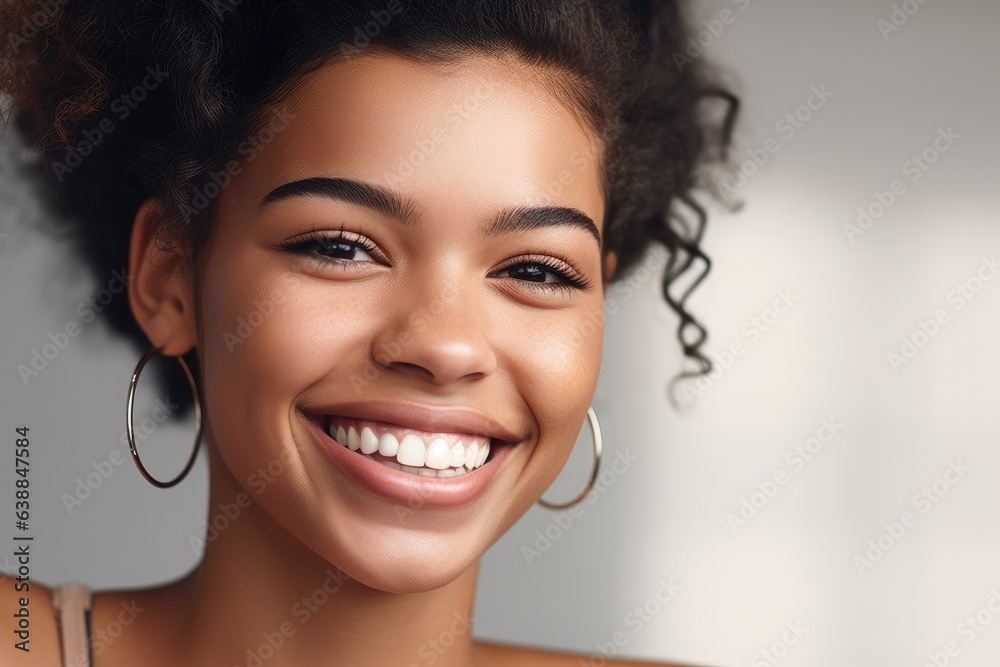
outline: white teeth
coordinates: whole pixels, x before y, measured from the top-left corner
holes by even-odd
[[[387,432],[383,434],[379,440],[378,447],[379,454],[391,458],[396,457],[399,446],[399,442],[395,435]]]
[[[464,464],[465,456],[465,448],[463,443],[457,442],[451,449],[451,454],[450,467],[460,467]]]
[[[369,427],[365,427],[361,432],[360,451],[364,454],[371,454],[378,450],[379,441],[373,430]]]
[[[478,443],[473,442],[466,448],[465,455],[465,459],[464,463],[467,468],[475,468],[475,464],[478,458],[479,448]]]
[[[490,452],[489,443],[476,440],[466,443],[449,434],[436,437],[428,444],[416,433],[408,433],[401,438],[388,431],[379,436],[372,426],[365,426],[359,431],[360,424],[333,417],[327,428],[328,434],[339,443],[351,450],[390,466],[413,474],[436,477],[453,477],[467,473],[483,465]],[[338,420],[342,422],[334,428],[333,422]],[[382,457],[371,456],[377,452]]]
[[[430,468],[441,470],[450,467],[451,461],[451,450],[448,444],[444,439],[439,438],[434,440],[426,450],[426,460],[425,465]]]
[[[376,459],[368,454],[364,456],[373,460],[377,460],[384,465],[409,473],[416,475],[435,477],[454,477],[462,475],[472,471],[464,467],[450,468],[443,470],[436,470],[429,468],[417,467],[402,465],[397,462],[383,459]]]
[[[421,438],[411,433],[406,435],[400,445],[396,458],[402,464],[417,467],[421,467],[425,465],[425,446]]]

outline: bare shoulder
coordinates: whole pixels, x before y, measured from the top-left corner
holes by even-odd
[[[696,667],[691,665],[683,665],[675,663],[668,663],[606,659],[602,655],[596,654],[571,653],[526,647],[518,647],[491,642],[475,641],[478,656],[477,667],[587,667],[591,665],[605,667]]]
[[[61,655],[51,589],[36,582],[19,582],[10,575],[0,575],[0,637],[4,637],[0,645],[0,667],[54,667],[60,664]]]

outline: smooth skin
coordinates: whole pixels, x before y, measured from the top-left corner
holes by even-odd
[[[574,209],[601,226],[606,206],[599,175],[600,148],[593,132],[554,89],[551,75],[515,60],[470,55],[448,69],[378,52],[326,65],[298,82],[280,110],[292,119],[242,167],[218,198],[216,222],[198,274],[202,308],[195,309],[195,276],[178,255],[155,253],[148,222],[158,203],[150,199],[137,214],[132,237],[129,304],[149,339],[171,357],[198,347],[211,467],[210,518],[246,492],[254,501],[206,547],[203,562],[188,576],[162,588],[96,593],[92,628],[107,628],[132,601],[143,611],[95,658],[95,667],[247,665],[249,654],[283,627],[295,629],[265,663],[266,667],[429,664],[429,650],[437,667],[576,665],[583,656],[477,642],[455,619],[471,618],[481,555],[541,497],[568,459],[596,390],[603,344],[603,299],[616,265],[613,253],[603,263],[597,239],[580,225],[558,224],[484,236],[483,225],[509,206],[556,206]],[[302,414],[315,406],[374,399],[469,406],[488,414],[520,438],[487,492],[466,508],[417,508],[407,513],[343,475],[308,433]],[[333,196],[295,196],[261,205],[267,194],[285,183],[312,178],[345,178],[389,189],[412,203],[410,222]],[[32,584],[32,653],[0,647],[3,664],[56,666],[59,644],[47,588]],[[340,235],[371,246],[333,247],[334,264],[316,257],[329,247],[313,242],[297,253],[282,246],[309,234]],[[250,335],[233,342],[238,318],[268,310]],[[303,620],[301,600],[324,588],[332,593]],[[260,491],[252,476],[278,460],[282,471]],[[557,288],[561,278],[538,259],[589,285]],[[440,653],[428,646],[445,632],[451,645]],[[4,585],[3,610],[14,609],[16,595]],[[414,312],[433,313],[421,327]],[[608,665],[646,665],[652,663],[609,661]]]

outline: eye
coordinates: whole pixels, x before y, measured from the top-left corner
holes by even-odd
[[[371,253],[379,254],[377,246],[366,238],[348,231],[342,230],[334,235],[320,232],[313,232],[281,242],[281,247],[293,253],[302,255],[309,260],[322,265],[336,265],[346,268],[346,265],[370,261],[376,261]],[[358,258],[358,252],[363,256]]]
[[[591,282],[587,280],[573,267],[569,264],[550,257],[536,256],[515,258],[514,262],[499,270],[495,275],[501,276],[506,275],[522,283],[531,290],[569,295],[575,290],[583,290],[591,287]],[[546,280],[552,276],[555,280]]]

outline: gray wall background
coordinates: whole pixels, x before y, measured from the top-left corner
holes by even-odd
[[[727,666],[764,664],[761,651],[773,647],[781,665],[924,664],[951,640],[960,651],[949,664],[984,665],[1000,651],[1000,622],[987,605],[1000,585],[1000,483],[997,334],[1000,329],[1000,279],[988,281],[960,309],[954,291],[1000,251],[997,126],[1000,5],[985,0],[840,2],[766,0],[697,2],[706,57],[726,67],[745,104],[735,151],[741,161],[768,144],[775,152],[736,190],[746,207],[736,215],[714,206],[705,245],[715,269],[690,302],[711,333],[706,349],[717,356],[739,342],[744,350],[679,412],[667,405],[663,388],[681,364],[673,317],[658,295],[656,279],[635,276],[633,292],[611,292],[620,310],[608,318],[607,345],[595,407],[603,425],[607,460],[626,450],[638,458],[568,521],[536,507],[484,557],[475,635],[489,639],[592,653],[621,630],[620,656]],[[179,577],[199,560],[188,539],[202,534],[207,508],[206,456],[181,487],[164,492],[149,485],[135,471],[122,438],[127,381],[138,358],[96,323],[83,323],[75,308],[102,289],[57,246],[31,229],[43,222],[22,186],[6,177],[0,179],[1,443],[11,453],[15,424],[32,426],[33,576],[47,584],[79,579],[97,588],[141,586]],[[83,329],[26,388],[15,369],[73,320]],[[194,430],[190,423],[157,428],[150,442],[151,466],[170,467]],[[569,465],[547,498],[568,498],[586,476],[590,440],[585,430]],[[873,224],[850,242],[844,230],[898,178],[906,188]],[[894,369],[887,358],[941,309],[948,318],[912,359]],[[785,481],[737,532],[726,518],[776,475]],[[121,461],[80,506],[67,510],[62,497],[107,461]],[[843,425],[801,468],[786,456],[815,436],[825,418]],[[933,146],[940,127],[958,136],[916,180],[905,163]],[[13,503],[13,455],[5,454],[0,470],[0,503]],[[855,561],[879,538],[891,548],[861,573]],[[882,534],[908,510],[915,519],[897,540]],[[776,317],[767,311],[782,291],[796,295],[792,306]],[[22,150],[7,138],[1,151],[5,175]],[[673,581],[680,589],[668,603],[654,601],[661,581]],[[814,87],[833,94],[817,109],[802,111]],[[0,560],[10,557],[13,518],[6,514]],[[954,484],[941,481],[950,463],[969,468]],[[778,121],[798,110],[803,121],[791,133]],[[942,494],[938,502],[913,501],[925,486]],[[782,651],[786,628],[798,624],[801,637]],[[765,318],[767,330],[751,336],[755,318]],[[149,390],[139,414],[149,414],[154,397]],[[648,263],[657,276],[663,259],[651,254]],[[651,610],[645,618],[633,615],[636,605]]]

